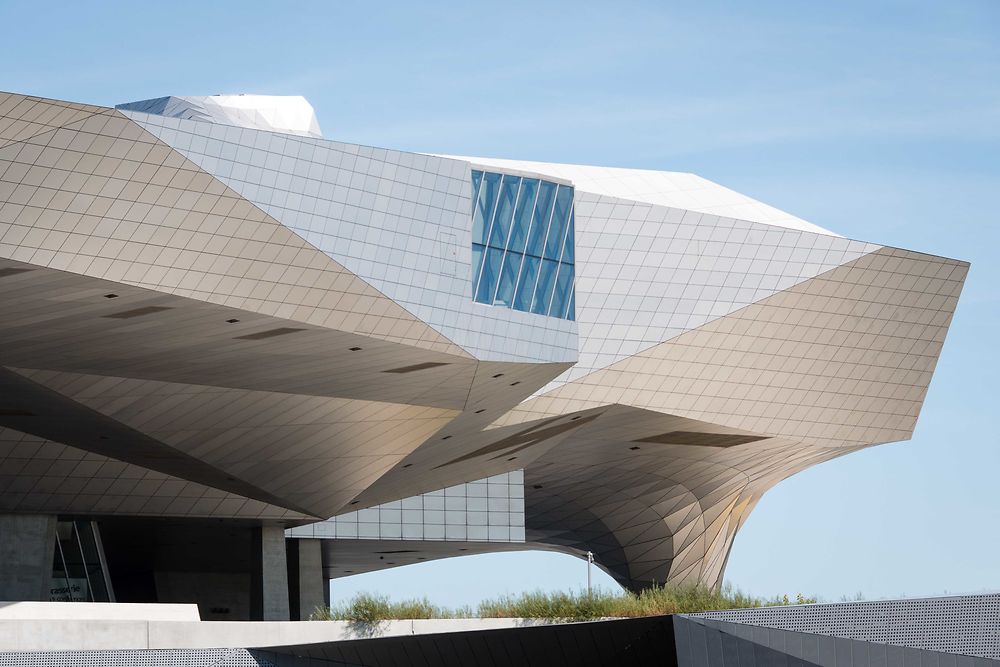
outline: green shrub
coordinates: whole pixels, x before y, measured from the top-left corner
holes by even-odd
[[[341,620],[359,624],[372,624],[386,620],[402,620],[467,617],[472,615],[468,609],[451,610],[433,605],[425,598],[405,600],[400,602],[391,602],[385,595],[374,595],[361,592],[345,604],[319,608],[311,615],[310,620]]]
[[[637,595],[627,591],[611,592],[604,590],[572,592],[531,592],[513,596],[507,595],[481,602],[475,614],[468,608],[451,609],[434,606],[426,599],[392,602],[385,596],[360,593],[345,604],[318,609],[311,620],[342,620],[361,625],[371,625],[380,621],[440,618],[521,618],[567,620],[585,620],[616,617],[634,617],[789,604],[789,596],[762,598],[747,594],[728,584],[719,589],[697,585],[667,585],[648,588]],[[796,594],[795,604],[815,603],[816,599]]]

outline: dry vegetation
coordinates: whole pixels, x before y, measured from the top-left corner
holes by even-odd
[[[387,597],[362,593],[350,600],[328,609],[318,609],[311,620],[341,620],[359,623],[374,623],[379,621],[442,618],[522,618],[568,620],[587,620],[601,618],[635,617],[739,608],[814,603],[816,599],[797,595],[790,600],[787,595],[768,599],[748,595],[728,585],[719,590],[698,585],[684,586],[669,585],[645,590],[637,595],[625,591],[619,592],[596,591],[591,593],[536,592],[485,600],[475,609],[467,607],[452,609],[432,605],[427,599],[391,602]]]

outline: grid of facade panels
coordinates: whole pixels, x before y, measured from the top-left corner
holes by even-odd
[[[540,179],[473,169],[472,174],[473,212],[472,243],[473,295],[476,302],[569,320],[575,320],[574,193],[573,187]]]
[[[336,516],[326,521],[288,529],[285,534],[290,537],[358,539],[456,541],[525,542],[523,470],[517,470]]]
[[[577,323],[557,318],[542,318],[507,308],[484,308],[469,299],[471,248],[470,162],[208,122],[161,116],[126,110],[122,113],[231,188],[337,262],[477,358],[492,361],[564,362],[578,360]]]

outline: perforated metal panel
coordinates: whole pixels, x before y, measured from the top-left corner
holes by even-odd
[[[927,650],[996,659],[1000,658],[1000,594],[805,605],[721,611],[686,615],[770,628],[825,635]]]
[[[229,649],[176,649],[154,650],[115,650],[48,652],[0,652],[0,667],[276,667],[274,663],[243,648]]]

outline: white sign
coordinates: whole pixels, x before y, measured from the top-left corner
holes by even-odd
[[[69,578],[56,576],[51,580],[49,601],[72,602],[85,602],[90,600],[87,580],[84,578]]]

